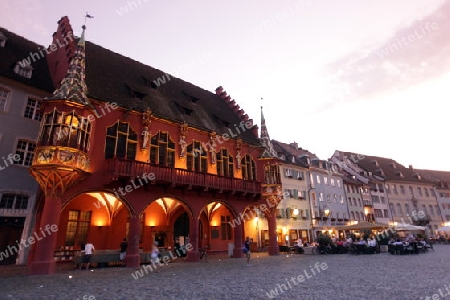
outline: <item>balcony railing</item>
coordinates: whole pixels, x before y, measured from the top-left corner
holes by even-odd
[[[215,189],[225,193],[227,191],[254,194],[261,194],[261,184],[260,182],[220,176],[212,174],[204,173],[182,169],[163,166],[142,162],[120,159],[110,159],[106,161],[106,170],[108,177],[108,181],[115,180],[122,177],[128,177],[133,179],[138,176],[142,177],[144,173],[155,175],[155,181],[158,183],[171,183],[175,185],[184,185],[188,187],[202,187],[206,189]]]

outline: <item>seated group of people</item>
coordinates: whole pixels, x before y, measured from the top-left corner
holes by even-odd
[[[380,253],[380,252],[377,246],[377,242],[375,238],[372,236],[366,239],[365,241],[363,238],[358,238],[354,240],[350,237],[347,240],[345,244],[350,250],[351,252],[356,254],[363,253],[367,254]]]
[[[389,249],[389,253],[394,254],[419,253],[419,250],[425,251],[429,248],[432,249],[432,245],[427,243],[426,240],[419,238],[411,234],[405,238],[391,238],[388,245]]]

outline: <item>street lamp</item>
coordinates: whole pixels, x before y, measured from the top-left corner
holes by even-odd
[[[330,213],[330,212],[329,208],[325,206],[322,212],[321,213],[322,223],[322,227],[324,224],[324,217],[327,218],[328,218],[328,217]]]

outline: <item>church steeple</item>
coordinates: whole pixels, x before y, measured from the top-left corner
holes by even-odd
[[[55,90],[52,96],[45,100],[66,100],[75,103],[87,106],[93,109],[93,107],[87,97],[87,87],[85,81],[85,32],[86,26],[82,26],[83,31],[77,45],[76,50],[72,59],[65,77],[62,79],[60,87]]]
[[[265,147],[265,149],[261,157],[264,158],[270,158],[277,157],[277,154],[273,147],[267,128],[265,120],[263,113],[263,108],[261,105],[261,127],[260,140],[261,144]]]

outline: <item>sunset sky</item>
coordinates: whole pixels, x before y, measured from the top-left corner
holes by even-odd
[[[450,0],[386,0],[370,1],[350,0],[208,1],[195,0],[185,1],[125,0],[101,1],[15,0],[3,0],[0,9],[0,26],[45,46],[50,44],[59,19],[63,16],[68,15],[76,35],[80,34],[86,12],[95,17],[87,20],[86,39],[111,50],[164,71],[212,92],[219,86],[223,87],[256,123],[260,125],[260,105],[264,105],[264,113],[271,138],[287,143],[295,142],[324,159],[330,158],[335,149],[391,158],[407,166],[411,164],[416,168],[434,169],[450,171],[450,163],[447,137],[450,94]]]

